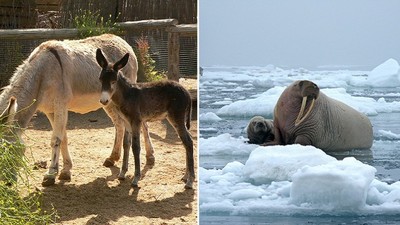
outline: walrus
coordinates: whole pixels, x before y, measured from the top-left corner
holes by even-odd
[[[273,123],[272,121],[264,118],[265,117],[259,116],[254,116],[250,121],[247,127],[247,134],[249,141],[248,143],[253,144],[263,144],[270,141],[274,140],[274,136]]]
[[[274,110],[274,128],[275,140],[267,143],[266,145],[286,145],[291,144],[312,145],[326,152],[337,151],[345,151],[355,149],[370,149],[373,142],[373,136],[372,125],[368,117],[349,106],[337,100],[331,98],[322,93],[316,84],[307,80],[301,80],[293,83],[285,89],[278,100]]]

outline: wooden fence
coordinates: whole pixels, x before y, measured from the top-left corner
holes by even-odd
[[[117,30],[122,31],[122,35],[127,35],[128,33],[143,30],[163,30],[168,32],[168,79],[177,80],[181,77],[179,66],[180,62],[180,37],[188,37],[197,38],[197,24],[182,25],[178,25],[178,21],[175,19],[163,19],[161,20],[152,20],[132,21],[117,23]],[[29,40],[52,39],[75,39],[79,37],[80,30],[76,29],[0,29],[0,41],[7,40],[13,41],[20,40]],[[197,63],[197,54],[196,55],[196,65]],[[197,49],[195,49],[196,52],[197,53]]]

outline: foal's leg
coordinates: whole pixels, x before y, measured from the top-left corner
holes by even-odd
[[[104,109],[108,115],[111,119],[115,127],[115,137],[113,149],[110,156],[104,161],[103,165],[106,167],[110,167],[114,165],[116,161],[120,159],[121,152],[121,148],[124,136],[125,130],[124,122],[122,118],[118,115],[116,107],[111,101],[107,106],[104,107]],[[128,149],[127,151],[129,151],[129,147],[128,145]],[[127,150],[125,148],[124,151],[126,151]]]
[[[62,172],[64,174],[62,178],[70,178],[70,170],[72,167],[72,161],[69,154],[67,147],[66,132],[66,128],[68,113],[67,109],[59,109],[55,112],[47,115],[52,126],[53,130],[51,141],[52,152],[51,163],[48,171],[43,178],[42,185],[45,186],[53,185],[55,182],[55,178],[58,173],[59,166],[59,162],[60,150],[61,149],[63,153],[64,163],[65,167]]]
[[[132,143],[132,136],[130,132],[126,131],[125,132],[123,146],[124,151],[123,154],[123,161],[121,170],[119,176],[118,174],[118,178],[119,180],[123,180],[125,179],[125,175],[128,170],[129,154],[129,150]]]
[[[195,177],[194,167],[193,146],[193,142],[192,138],[185,125],[184,115],[178,116],[180,115],[171,115],[173,116],[168,116],[167,118],[170,123],[175,129],[179,136],[182,141],[186,151],[186,169],[184,177],[181,179],[186,182],[185,187],[187,189],[191,189],[193,188],[193,184]]]
[[[134,157],[135,167],[135,171],[134,178],[131,184],[132,187],[137,187],[138,185],[138,181],[139,181],[141,177],[141,173],[140,166],[141,168],[140,161],[140,150],[141,152],[140,145],[140,127],[141,123],[135,123],[133,124],[132,125],[132,149]]]
[[[144,138],[145,143],[146,157],[146,164],[149,165],[153,165],[155,161],[154,153],[154,149],[151,141],[148,129],[148,126],[146,122],[142,122],[142,130]]]

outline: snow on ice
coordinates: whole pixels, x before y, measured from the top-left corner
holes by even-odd
[[[200,114],[199,118],[201,122],[217,122],[223,120],[214,113],[212,112],[206,112],[208,113],[204,113]]]
[[[223,213],[233,215],[257,215],[280,214],[290,215],[300,213],[314,215],[325,214],[338,215],[352,213],[363,215],[370,213],[388,215],[396,214],[400,208],[400,182],[389,184],[375,179],[376,169],[351,157],[339,160],[327,155],[321,150],[311,146],[290,145],[286,146],[252,147],[254,145],[244,144],[254,149],[251,153],[245,165],[236,161],[229,163],[222,169],[205,169],[200,167],[199,171],[200,195],[200,208],[203,213]],[[210,138],[216,143],[224,143],[230,146],[237,145],[241,140],[232,138],[227,135],[221,135],[215,138]]]
[[[260,115],[268,118],[272,118],[275,105],[279,98],[285,87],[275,87],[270,89],[258,96],[252,99],[242,100],[237,101],[225,106],[224,106],[217,111],[217,115],[222,116],[249,117]],[[400,101],[387,102],[384,98],[379,98],[378,100],[368,97],[359,97],[348,94],[344,88],[327,88],[320,91],[332,98],[340,101],[369,116],[373,116],[379,113],[400,112]]]
[[[246,143],[246,139],[225,133],[218,136],[207,138],[199,138],[200,156],[241,156],[242,162],[234,161],[228,163],[221,169],[199,167],[200,211],[209,215],[295,215],[347,215],[351,214],[364,215],[398,215],[400,211],[400,181],[392,180],[379,180],[379,167],[375,168],[350,157],[339,160],[328,155],[316,147],[295,145],[262,147]],[[327,96],[338,100],[369,116],[375,116],[382,113],[400,112],[400,101],[398,101],[400,82],[400,66],[396,60],[390,59],[370,71],[350,71],[346,70],[328,71],[309,71],[305,69],[283,69],[270,65],[266,67],[246,67],[232,68],[212,67],[205,70],[201,78],[200,88],[205,87],[221,91],[229,89],[229,93],[246,92],[247,88],[262,88],[263,93],[240,99],[240,94],[224,99],[219,99],[213,106],[213,113],[200,114],[200,120],[213,125],[210,129],[221,130],[212,124],[222,120],[228,121],[233,117],[251,118],[256,115],[272,118],[275,104],[286,86],[296,80],[306,79],[315,82]],[[375,131],[374,144],[380,147],[385,157],[392,155],[384,152],[389,148],[393,148],[391,143],[400,141],[399,130],[393,132],[386,127]],[[371,89],[372,86],[376,92],[368,93],[367,97],[355,96],[354,90],[364,93],[364,89]],[[390,90],[380,91],[391,86]],[[235,87],[239,82],[243,86]]]
[[[400,76],[399,69],[400,71],[400,66],[396,60],[391,58],[375,68],[369,73],[367,81],[367,85],[369,85],[373,87],[399,87],[400,85]]]

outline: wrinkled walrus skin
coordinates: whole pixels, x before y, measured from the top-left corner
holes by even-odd
[[[274,124],[275,140],[266,144],[268,145],[286,145],[291,144],[312,145],[326,152],[337,151],[345,151],[355,149],[370,149],[373,142],[373,135],[372,126],[368,117],[345,104],[341,102],[331,98],[320,92],[318,86],[310,81],[305,80],[301,81],[297,81],[288,86],[281,95],[275,107],[274,114]],[[302,101],[304,104],[302,108]]]

